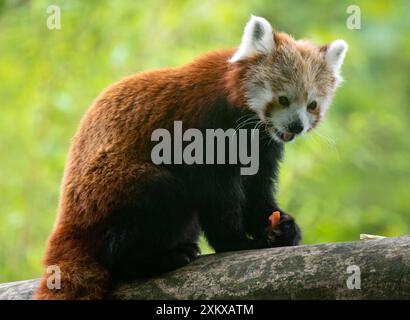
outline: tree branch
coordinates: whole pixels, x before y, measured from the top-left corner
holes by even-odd
[[[203,256],[190,265],[165,275],[152,279],[135,281],[118,286],[110,296],[115,299],[410,299],[410,237],[402,237],[353,242],[336,243],[233,252]],[[0,285],[0,299],[30,299],[38,282],[37,280],[29,280]],[[360,268],[360,289],[349,289],[347,285],[348,278],[353,275],[358,276],[357,270],[350,275],[346,269],[353,264]]]

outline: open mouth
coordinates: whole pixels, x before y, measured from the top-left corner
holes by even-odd
[[[273,128],[273,132],[276,137],[280,140],[284,142],[289,142],[293,140],[295,136],[296,135],[292,133],[282,132],[280,131],[275,128]]]

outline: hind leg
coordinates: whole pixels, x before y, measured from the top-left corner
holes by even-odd
[[[113,231],[106,241],[106,246],[101,256],[103,262],[111,272],[113,280],[126,280],[141,277],[146,277],[153,276],[168,272],[177,269],[186,265],[193,261],[200,253],[197,243],[199,232],[196,221],[191,221],[183,226],[174,225],[170,226],[172,234],[160,234],[155,231],[159,229],[146,229],[142,233],[137,226],[130,226],[126,228],[120,228]],[[130,234],[139,235],[135,238]]]
[[[156,275],[176,269],[191,262],[198,254],[199,250],[196,244],[199,233],[199,226],[195,212],[189,200],[188,192],[185,188],[183,182],[169,173],[144,186],[140,185],[140,192],[134,200],[135,205],[120,210],[113,214],[108,223],[109,227],[104,240],[104,244],[99,254],[100,260],[112,274],[114,279],[127,279],[144,276]]]

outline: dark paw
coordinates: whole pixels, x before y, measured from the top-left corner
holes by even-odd
[[[301,239],[301,231],[299,227],[296,223],[293,217],[288,214],[281,213],[281,218],[279,223],[275,229],[269,228],[267,234],[268,232],[268,241],[272,247],[289,246],[293,246],[298,245]]]
[[[195,260],[200,254],[200,250],[197,244],[193,243],[185,243],[178,245],[175,249],[170,252],[170,259],[169,263],[173,265],[173,269],[181,267],[186,265]]]
[[[175,251],[179,252],[187,257],[189,261],[190,262],[194,260],[200,255],[200,251],[199,246],[195,243],[185,243],[178,245],[175,249]]]

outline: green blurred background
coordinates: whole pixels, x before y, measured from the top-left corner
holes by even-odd
[[[278,197],[283,208],[295,215],[304,231],[304,244],[357,240],[360,233],[398,236],[410,233],[410,140],[409,136],[410,104],[410,1],[354,1],[361,8],[361,30],[349,30],[346,26],[348,1],[195,1],[154,1],[150,0],[100,1],[10,1],[0,0],[0,282],[19,280],[40,276],[42,255],[47,237],[54,223],[60,184],[69,143],[85,110],[104,87],[126,75],[143,70],[169,66],[177,66],[210,49],[238,46],[244,25],[251,14],[264,16],[278,29],[322,43],[339,38],[345,39],[350,46],[344,67],[345,84],[339,90],[325,122],[316,131],[288,146],[281,174]],[[46,27],[47,7],[52,4],[61,6],[61,30],[50,30]],[[210,250],[202,239],[204,253]]]

